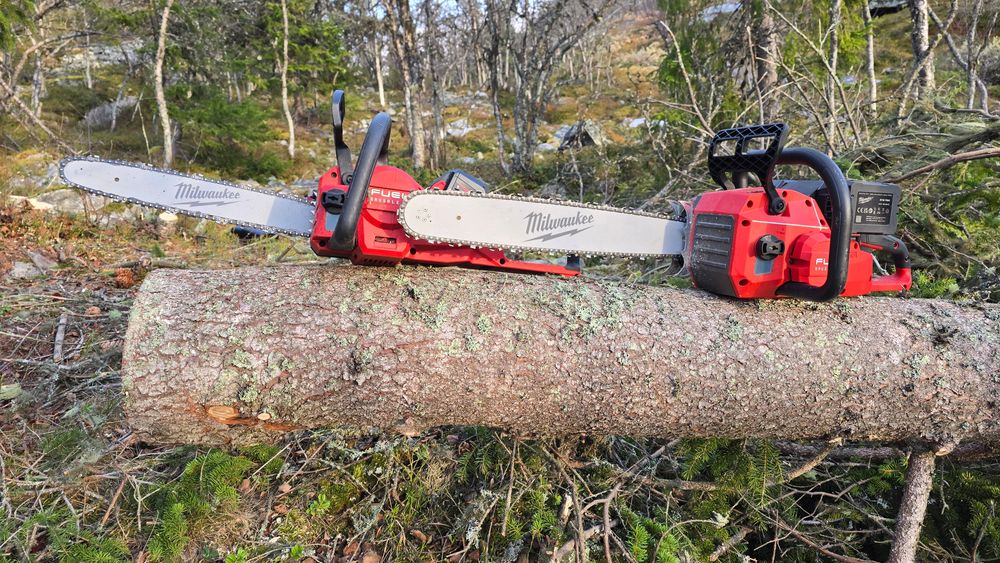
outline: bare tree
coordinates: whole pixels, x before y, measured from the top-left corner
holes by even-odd
[[[514,76],[512,91],[514,98],[514,150],[511,170],[519,174],[530,170],[538,142],[538,125],[547,104],[556,91],[552,76],[559,62],[567,52],[600,23],[614,5],[613,0],[602,0],[592,3],[585,0],[568,0],[557,2],[545,2],[530,0],[487,0],[485,24],[489,35],[485,56],[490,75],[490,86],[498,130],[498,138],[501,154],[505,148],[505,136],[498,90],[502,85],[497,72],[501,64],[512,63]],[[507,171],[502,154],[501,165]]]
[[[942,35],[955,61],[967,74],[969,81],[973,83],[979,99],[979,110],[988,114],[989,106],[989,93],[987,85],[979,74],[979,67],[983,53],[990,43],[988,34],[977,41],[976,37],[979,33],[972,33],[973,28],[978,28],[978,25],[970,25],[969,30],[970,34],[967,38],[967,47],[979,43],[972,49],[967,49],[967,54],[975,56],[970,69],[970,61],[963,56],[955,42],[954,38],[947,29],[947,25],[937,16],[933,9],[929,9],[929,15]],[[991,30],[995,28],[1000,12],[993,10],[993,16],[987,29]],[[979,22],[975,14],[976,9],[982,7],[977,4],[973,7],[972,22]],[[969,93],[974,102],[977,95]]]
[[[418,169],[426,167],[427,159],[425,140],[425,131],[420,106],[419,96],[421,72],[421,63],[415,25],[408,0],[384,0],[382,4],[385,10],[388,32],[400,69],[408,131],[411,143],[413,166]]]
[[[877,109],[877,82],[875,72],[874,31],[872,16],[869,2],[863,0],[862,5],[862,16],[865,27],[866,47],[866,53],[865,58],[867,77],[869,88],[869,103],[867,107],[869,117],[875,117]]]
[[[283,51],[280,65],[281,79],[281,84],[282,106],[287,125],[289,136],[287,149],[289,157],[294,159],[295,155],[295,133],[294,120],[289,106],[288,91],[288,82],[287,77],[289,65],[289,26],[287,0],[281,0],[283,35]]]
[[[970,22],[968,26],[967,45],[967,80],[968,86],[967,109],[974,109],[977,95],[977,73],[980,57],[985,47],[985,41],[983,45],[977,45],[976,41],[978,25],[983,6],[983,0],[975,0],[973,4],[972,11],[970,15]]]
[[[155,96],[163,134],[163,164],[168,167],[172,166],[174,158],[173,133],[164,92],[163,79],[163,70],[166,48],[167,33],[170,13],[174,0],[167,0],[162,12],[154,69],[154,82]]]
[[[757,98],[761,114],[760,118],[762,122],[768,122],[776,120],[780,110],[780,99],[775,92],[779,82],[777,61],[780,57],[781,41],[778,27],[770,11],[762,7],[754,7],[751,16],[750,35],[748,39],[753,60],[749,67],[753,72],[753,93]]]
[[[377,34],[373,34],[371,42],[373,63],[374,63],[380,106],[382,109],[386,109],[386,102],[382,64],[382,48]]]
[[[836,129],[838,117],[836,87],[839,83],[838,66],[838,58],[840,43],[840,38],[839,34],[842,16],[842,0],[831,0],[829,14],[830,21],[828,30],[829,40],[829,69],[826,86],[825,93],[830,111],[828,118],[828,137],[833,138]]]
[[[445,158],[444,149],[444,142],[443,109],[441,95],[442,84],[438,71],[438,67],[443,57],[442,56],[437,23],[439,8],[434,0],[422,0],[422,8],[424,19],[424,31],[423,35],[424,43],[424,90],[430,94],[430,101],[432,116],[429,147],[429,167],[438,168],[442,166]]]

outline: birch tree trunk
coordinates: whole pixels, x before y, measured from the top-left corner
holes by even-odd
[[[375,35],[372,40],[373,56],[380,106],[381,109],[385,110],[387,106],[384,87],[384,82],[381,59],[382,57],[382,49],[378,41],[377,35]]]
[[[88,90],[93,90],[93,83],[91,71],[92,59],[90,36],[88,33],[85,37],[84,58],[84,70],[85,84]],[[82,13],[83,29],[89,29],[89,25],[87,16],[86,7],[84,7]]]
[[[968,86],[967,109],[973,109],[975,105],[977,90],[977,74],[979,59],[985,45],[978,45],[976,41],[977,31],[979,23],[979,18],[982,11],[983,4],[983,0],[976,0],[973,5],[967,36],[967,82]]]
[[[163,165],[171,168],[174,158],[173,133],[164,92],[163,73],[169,16],[174,0],[167,0],[162,13],[154,69],[154,80],[155,98],[160,119],[163,137]]]
[[[31,107],[32,111],[36,117],[40,118],[42,113],[42,106],[46,93],[44,67],[44,60],[40,52],[36,52],[34,56],[34,67],[32,75],[32,86]]]
[[[295,155],[295,133],[294,120],[289,106],[288,91],[288,82],[287,78],[289,63],[289,28],[287,0],[281,0],[283,35],[283,47],[281,69],[281,84],[282,106],[289,134],[288,145],[288,154],[290,158],[294,159]]]
[[[928,0],[908,0],[912,21],[911,36],[912,50],[915,64],[919,64],[925,57],[930,56],[927,52],[930,46],[929,35],[929,12]],[[920,68],[918,74],[916,99],[921,99],[930,91],[935,88],[935,74],[934,61],[930,60]],[[909,92],[904,92],[904,101]]]
[[[869,2],[862,2],[862,16],[865,27],[866,47],[865,61],[869,88],[869,103],[867,107],[867,112],[870,118],[876,117],[877,113],[877,99],[878,85],[875,72],[874,29],[872,16]]]
[[[430,151],[428,164],[432,168],[439,168],[443,166],[445,159],[443,112],[441,93],[442,86],[437,67],[443,56],[439,43],[437,19],[437,9],[434,5],[434,0],[423,0],[422,5],[425,23],[424,40],[424,67],[426,81],[424,90],[430,94],[430,105],[432,114],[429,139],[429,147]]]
[[[832,143],[836,136],[837,132],[838,112],[836,90],[839,82],[838,69],[838,59],[840,42],[839,35],[842,13],[842,5],[841,0],[831,0],[829,15],[830,19],[829,34],[829,69],[825,93],[830,111],[828,118],[828,130],[827,137]],[[831,145],[829,149],[832,155],[835,149]]]
[[[156,270],[148,276],[135,300],[126,338],[122,367],[128,420],[137,434],[154,441],[231,445],[272,441],[285,431],[330,426],[375,427],[408,433],[439,425],[468,424],[502,427],[522,435],[608,434],[701,437],[767,437],[941,443],[1000,441],[1000,306],[885,297],[845,298],[826,305],[787,300],[739,302],[696,291],[447,268],[383,268],[298,266],[210,271]]]

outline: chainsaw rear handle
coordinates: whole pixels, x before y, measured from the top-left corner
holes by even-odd
[[[805,165],[817,173],[829,191],[831,203],[827,219],[831,232],[827,277],[825,283],[819,287],[800,282],[786,282],[777,289],[777,294],[814,301],[827,301],[838,297],[844,290],[847,281],[849,253],[851,244],[850,195],[847,180],[839,166],[828,156],[814,149],[806,148],[785,148],[776,159],[776,165]]]
[[[350,181],[347,194],[331,239],[327,245],[332,248],[343,250],[353,250],[356,243],[357,228],[363,204],[368,195],[369,186],[376,164],[386,164],[392,120],[387,112],[380,112],[372,120],[360,150],[356,167]]]
[[[897,271],[911,268],[911,262],[907,248],[902,240],[892,235],[863,235],[860,241],[862,246],[870,247],[876,250],[881,250],[887,252],[893,259],[894,266]]]

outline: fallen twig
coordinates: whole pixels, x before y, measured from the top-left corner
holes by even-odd
[[[871,563],[871,560],[863,559],[841,555],[830,550],[817,543],[807,536],[780,520],[777,520],[776,523],[778,527],[784,530],[796,539],[807,546],[832,559],[846,563]]]
[[[61,364],[64,358],[63,353],[63,348],[65,336],[65,331],[68,319],[67,313],[63,312],[60,317],[57,327],[53,347],[53,363]]]
[[[106,524],[110,517],[128,480],[128,476],[127,475],[122,478],[120,483],[112,497],[111,501],[98,525],[99,528],[103,528]]]
[[[574,538],[565,543],[554,552],[552,559],[553,562],[557,562],[569,554],[577,549],[577,544],[578,538]],[[603,530],[605,526],[602,522],[583,531],[581,545],[586,543],[592,537]],[[609,526],[613,527],[617,525],[617,521],[613,520],[609,522]]]
[[[709,556],[708,560],[713,562],[718,560],[730,550],[738,544],[743,541],[746,536],[753,530],[748,527],[741,527],[738,531],[725,541]]]

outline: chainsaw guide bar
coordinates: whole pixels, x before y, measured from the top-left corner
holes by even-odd
[[[572,254],[587,256],[644,257],[658,257],[683,254],[687,229],[686,223],[657,214],[599,205],[547,199],[450,190],[419,190],[408,193],[398,210],[398,219],[407,235],[434,243],[445,243],[476,248]]]
[[[241,186],[229,182],[176,172],[135,163],[91,157],[69,157],[60,162],[60,176],[66,183],[91,193],[120,202],[126,202],[215,221],[256,228],[266,232],[306,237],[310,235],[315,214],[315,204],[306,199],[270,191]]]

